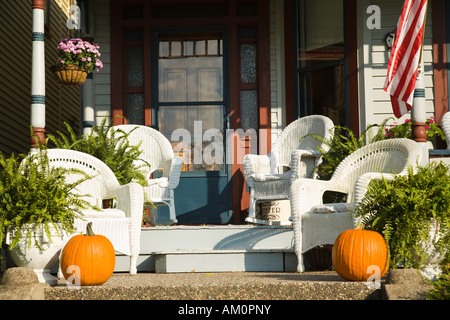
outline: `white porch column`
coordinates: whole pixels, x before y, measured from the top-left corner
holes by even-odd
[[[31,148],[35,148],[40,143],[44,143],[45,139],[45,54],[44,31],[44,0],[33,0],[32,5],[33,12],[32,31],[32,59],[31,82],[31,125],[33,129],[33,133],[31,137]]]
[[[412,108],[411,113],[413,124],[412,126],[413,130],[413,136],[414,140],[420,144],[423,152],[422,161],[421,165],[428,163],[429,158],[429,154],[427,141],[426,124],[426,110],[425,93],[424,78],[423,69],[423,65],[420,65],[418,70],[414,93],[413,104]]]
[[[90,133],[91,129],[95,124],[94,105],[93,79],[93,73],[91,72],[87,77],[86,81],[82,85],[82,96],[83,112],[82,110],[83,118],[82,126],[83,128],[83,134],[87,134]]]
[[[83,134],[87,134],[91,131],[91,127],[95,126],[95,118],[94,95],[94,91],[93,70],[87,77],[86,81],[82,85],[81,89],[82,93],[82,103],[83,107],[82,112],[82,122]],[[83,12],[88,12],[88,16],[86,17],[84,21],[88,20],[89,29],[88,33],[84,36],[84,40],[93,43],[94,39],[94,12],[93,8],[92,1],[87,1],[89,2],[83,4],[87,6]],[[87,28],[83,25],[84,29]]]

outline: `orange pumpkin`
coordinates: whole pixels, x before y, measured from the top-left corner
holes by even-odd
[[[104,283],[110,278],[113,273],[115,265],[115,251],[112,244],[109,239],[101,235],[95,235],[92,230],[92,223],[90,222],[87,226],[85,235],[80,234],[73,237],[68,241],[63,250],[60,257],[60,262],[61,270],[65,278],[73,284],[77,284],[83,286],[89,286],[100,285]]]
[[[362,225],[362,228],[353,229],[345,231],[339,235],[334,244],[332,250],[332,262],[336,272],[342,277],[347,280],[358,281],[367,281],[369,277],[373,275],[376,268],[372,266],[378,266],[380,274],[380,278],[385,275],[389,267],[388,248],[382,235],[374,231],[364,230]]]

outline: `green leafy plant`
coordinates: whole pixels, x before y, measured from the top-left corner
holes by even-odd
[[[107,124],[107,119],[105,116],[100,125],[92,128],[90,133],[86,135],[80,135],[76,134],[69,124],[65,123],[68,133],[68,135],[58,131],[58,136],[52,135],[48,135],[47,140],[47,146],[52,144],[58,148],[75,150],[89,154],[103,161],[107,166],[111,168],[119,182],[122,185],[135,181],[144,186],[147,186],[147,180],[141,170],[141,166],[137,166],[135,160],[141,160],[140,156],[142,152],[139,145],[131,145],[128,140],[129,133],[126,133],[121,130],[113,130],[111,123]]]
[[[329,148],[327,152],[321,147],[318,148],[322,155],[322,162],[315,170],[321,180],[329,180],[340,162],[350,154],[367,144],[382,140],[385,138],[384,131],[385,124],[388,119],[386,119],[382,124],[369,126],[359,137],[350,129],[344,126],[334,126],[334,134],[331,140],[326,141],[323,137],[313,135],[313,137],[326,144]]]
[[[81,172],[76,172],[84,176],[74,183],[66,183],[66,174],[73,171],[71,170],[60,168],[51,168],[45,152],[38,151],[27,156],[22,155],[18,156],[13,155],[6,159],[0,152],[0,245],[4,240],[9,227],[16,229],[10,247],[15,247],[24,231],[23,227],[27,225],[28,246],[32,244],[33,238],[35,246],[39,248],[39,241],[36,241],[36,231],[43,228],[50,240],[50,229],[51,225],[59,232],[65,231],[71,234],[74,230],[73,224],[75,219],[81,217],[81,209],[94,208],[74,190],[83,180],[90,178]]]
[[[427,292],[426,297],[427,300],[450,300],[450,266],[447,265],[444,269],[442,273],[436,280],[436,281],[431,282],[434,288]]]
[[[385,129],[385,135],[386,139],[395,138],[406,138],[413,139],[412,132],[412,123],[411,119],[406,119],[403,124],[398,124],[395,122],[389,126],[391,127]],[[427,139],[428,141],[432,140],[436,136],[441,138],[441,139],[445,140],[445,136],[441,128],[437,124],[434,118],[435,117],[431,117],[426,120],[426,127],[425,127],[427,135]]]
[[[391,264],[394,267],[401,263],[406,267],[420,268],[428,256],[422,244],[428,240],[430,229],[437,223],[441,236],[434,244],[436,252],[441,252],[447,261],[449,257],[450,236],[450,167],[442,163],[433,162],[424,166],[419,166],[416,172],[410,167],[406,176],[398,176],[391,180],[382,179],[371,182],[363,199],[356,208],[355,216],[360,218],[366,229],[376,231],[383,235],[389,247]],[[414,255],[419,256],[417,260]]]

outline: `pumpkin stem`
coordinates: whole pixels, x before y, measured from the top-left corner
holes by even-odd
[[[365,225],[363,224],[359,224],[357,227],[357,229],[364,230],[365,229]]]
[[[89,222],[86,227],[86,236],[93,236],[95,235],[92,229],[92,222]]]

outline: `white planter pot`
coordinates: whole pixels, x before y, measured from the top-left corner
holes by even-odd
[[[422,264],[422,266],[419,271],[423,276],[431,280],[435,280],[440,273],[441,275],[441,264],[445,258],[446,252],[440,252],[439,248],[435,246],[438,240],[439,241],[441,234],[439,230],[439,223],[433,220],[430,226],[429,236],[428,240],[421,243],[421,248],[422,252],[425,252],[427,256],[425,261]],[[420,263],[420,258],[413,249],[413,255]]]
[[[11,257],[16,266],[21,267],[32,268],[37,275],[41,283],[47,283],[51,285],[57,285],[57,278],[56,278],[50,274],[50,269],[57,261],[64,244],[67,236],[63,234],[58,235],[57,229],[50,225],[50,229],[52,237],[50,242],[43,228],[37,231],[36,240],[39,242],[42,249],[37,248],[35,245],[35,241],[33,238],[29,247],[28,244],[28,239],[25,232],[24,230],[18,244],[14,248],[9,249]],[[15,230],[11,229],[6,238],[6,244],[10,245],[13,238]]]

